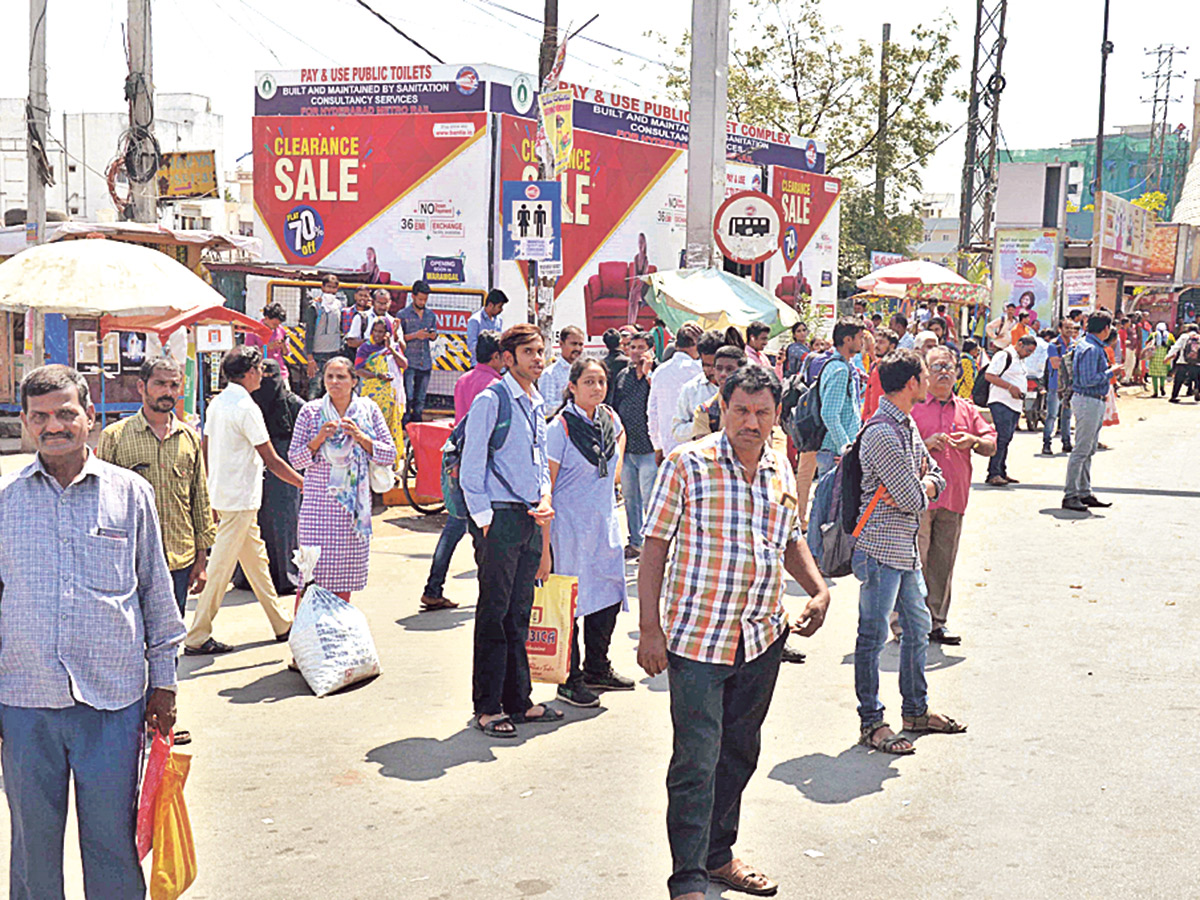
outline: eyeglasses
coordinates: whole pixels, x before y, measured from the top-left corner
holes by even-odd
[[[955,365],[951,363],[940,363],[938,364],[933,364],[929,366],[929,372],[950,372],[955,370]]]

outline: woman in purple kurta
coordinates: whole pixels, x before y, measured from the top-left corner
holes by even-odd
[[[396,457],[396,448],[382,413],[374,401],[352,394],[357,378],[349,361],[339,356],[327,361],[323,375],[326,397],[306,403],[298,414],[289,450],[289,462],[305,476],[299,520],[299,545],[321,547],[313,581],[346,600],[351,592],[364,589],[367,581],[371,528],[371,499],[369,483],[369,462],[391,467]]]

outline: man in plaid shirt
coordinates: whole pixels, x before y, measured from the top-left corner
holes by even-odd
[[[921,517],[946,488],[945,478],[925,445],[910,414],[914,404],[926,398],[929,372],[917,351],[898,349],[878,363],[883,394],[876,414],[864,426],[857,443],[862,470],[861,516],[866,518],[853,553],[852,568],[860,583],[859,622],[855,653],[855,683],[860,719],[860,742],[876,750],[900,755],[915,752],[911,741],[893,732],[883,718],[884,707],[878,699],[880,653],[887,639],[889,614],[896,607],[903,631],[900,650],[900,686],[904,729],[911,732],[959,733],[967,728],[948,717],[929,713],[924,670],[931,622],[917,541]]]
[[[711,881],[760,895],[774,894],[778,886],[755,868],[733,857],[742,793],[757,764],[761,729],[771,698],[789,625],[782,602],[784,569],[811,595],[794,630],[808,637],[823,624],[830,593],[800,535],[796,482],[786,459],[768,444],[779,414],[781,386],[773,371],[750,365],[731,374],[720,391],[723,430],[675,449],[662,467],[649,505],[639,577],[641,608],[638,662],[652,677],[668,670],[675,748],[667,775],[668,803],[667,825],[674,870],[667,883],[673,899],[702,900]],[[671,540],[676,542],[662,615],[658,607]]]

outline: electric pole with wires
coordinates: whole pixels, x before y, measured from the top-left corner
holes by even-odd
[[[138,223],[158,223],[158,194],[157,173],[162,160],[153,131],[154,111],[152,71],[151,0],[128,0],[128,52],[129,72],[125,86],[125,96],[130,106],[130,125],[119,152],[124,155],[126,173],[131,187],[131,201],[125,215]]]
[[[53,177],[45,150],[49,109],[47,88],[46,47],[46,14],[47,0],[30,0],[30,13],[29,94],[26,105],[27,157],[27,188],[26,215],[27,243],[42,243],[45,239],[46,215],[45,187],[53,184]]]
[[[1162,191],[1163,179],[1166,155],[1166,140],[1169,127],[1169,106],[1172,100],[1171,93],[1171,84],[1174,79],[1182,77],[1182,73],[1176,73],[1174,69],[1175,56],[1186,54],[1186,49],[1178,49],[1172,44],[1160,44],[1157,48],[1144,50],[1146,55],[1157,58],[1153,70],[1142,74],[1144,79],[1153,80],[1154,88],[1152,98],[1142,98],[1142,102],[1152,104],[1152,116],[1147,165],[1146,185],[1148,191]]]

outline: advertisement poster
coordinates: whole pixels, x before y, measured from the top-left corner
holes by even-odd
[[[1019,309],[1030,311],[1029,326],[1037,331],[1051,325],[1054,317],[1058,277],[1058,262],[1061,238],[1058,229],[997,229],[995,239],[995,260],[993,269],[992,312],[996,316],[1010,300],[1016,302]]]
[[[1089,309],[1093,307],[1096,296],[1096,270],[1091,268],[1082,269],[1063,269],[1062,274],[1062,285],[1064,300],[1064,305],[1067,310],[1078,308]]]
[[[99,371],[101,346],[95,331],[74,331],[74,366],[80,373],[93,374]],[[104,361],[103,367],[106,372],[115,374],[119,372],[121,363],[120,357],[119,332],[111,332],[104,337],[103,346]]]
[[[1153,226],[1150,241],[1150,259],[1146,274],[1164,283],[1173,283],[1176,266],[1176,255],[1182,226],[1178,224],[1160,224]]]
[[[797,308],[809,302],[821,305],[825,320],[831,324],[836,306],[838,257],[840,230],[840,179],[775,165],[771,173],[771,195],[784,211],[782,247],[768,262],[766,285],[779,299]]]
[[[466,285],[487,287],[487,227],[489,155],[485,113],[418,116],[262,117],[253,120],[256,233],[264,238],[264,257],[269,261],[326,265],[389,276],[392,282],[410,283],[420,277],[422,259],[431,256],[462,258]]]
[[[1135,275],[1147,275],[1151,273],[1155,222],[1157,218],[1154,214],[1110,193],[1101,192],[1094,216],[1092,256],[1092,266]]]
[[[256,72],[255,116],[294,116],[341,115],[352,116],[484,111],[486,86],[479,67],[442,65],[379,65],[358,67],[319,67],[278,71]]]
[[[158,188],[160,198],[167,199],[213,197],[218,196],[214,150],[201,152],[168,152],[162,154],[162,164],[157,173]]]
[[[892,252],[878,251],[870,251],[870,271],[874,272],[879,269],[905,261],[907,258],[905,254]]]
[[[451,285],[462,284],[464,279],[464,261],[462,257],[448,257],[428,256],[423,259],[422,270],[422,279],[432,286],[437,285]]]
[[[648,328],[653,325],[653,313],[644,300],[648,286],[637,276],[677,268],[685,242],[685,209],[686,184],[684,152],[674,148],[630,141],[579,130],[577,120],[571,164],[561,177],[562,274],[554,286],[556,328],[572,323],[583,327],[589,338],[598,340],[605,330],[635,321]],[[502,115],[499,138],[501,181],[531,180],[537,177],[536,124],[531,120]],[[505,261],[498,264],[499,286],[511,297],[525,296],[525,264]]]
[[[137,332],[127,332],[121,331],[119,335],[120,369],[123,373],[139,371],[148,356],[148,347],[145,335]]]
[[[554,178],[560,177],[568,168],[573,147],[573,99],[571,90],[558,90],[541,93],[539,101],[543,130],[552,153]]]

